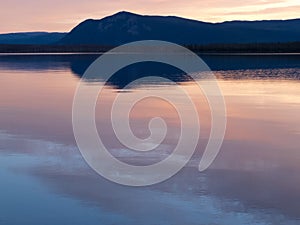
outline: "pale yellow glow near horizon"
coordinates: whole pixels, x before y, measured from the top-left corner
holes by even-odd
[[[0,16],[0,33],[28,31],[53,31],[66,32],[70,30],[79,23],[88,18],[100,19],[120,11],[128,11],[139,14],[148,15],[172,15],[209,22],[220,22],[234,20],[259,20],[282,19],[292,19],[300,17],[300,0],[246,0],[242,1],[232,0],[192,0],[188,1],[178,0],[109,0],[92,0],[88,1],[74,0],[67,0],[63,1],[55,0],[27,0],[25,4],[23,0],[11,0],[1,3]]]

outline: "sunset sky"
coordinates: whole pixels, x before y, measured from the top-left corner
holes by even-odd
[[[1,2],[0,17],[1,22],[0,27],[0,33],[28,31],[68,31],[80,22],[88,18],[99,19],[120,11],[128,11],[140,14],[159,15],[173,15],[211,22],[218,22],[232,20],[251,20],[274,19],[287,19],[300,17],[300,0],[245,0],[241,1],[235,0],[143,0],[91,0],[87,1],[77,0],[38,0],[10,0]]]

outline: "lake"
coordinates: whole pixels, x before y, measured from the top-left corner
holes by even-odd
[[[92,225],[135,224],[156,225],[209,224],[228,225],[255,224],[259,225],[272,224],[300,224],[300,62],[300,54],[264,55],[201,55],[202,59],[208,64],[217,78],[225,99],[227,111],[227,128],[224,141],[219,154],[209,169],[203,172],[198,172],[198,165],[209,136],[210,128],[210,116],[209,107],[205,97],[192,80],[175,69],[153,63],[131,66],[120,71],[108,82],[96,109],[96,122],[105,144],[114,156],[128,163],[148,165],[163,159],[171,152],[179,137],[180,125],[176,111],[171,105],[157,98],[149,98],[139,102],[130,114],[133,132],[140,138],[146,138],[149,134],[148,123],[151,118],[158,116],[163,117],[170,130],[163,144],[154,151],[145,154],[135,153],[125,148],[116,138],[111,127],[109,110],[116,95],[129,96],[139,93],[162,93],[173,97],[179,101],[183,107],[187,104],[175,90],[173,83],[151,81],[126,85],[141,76],[158,75],[171,79],[184,88],[196,102],[201,124],[201,132],[196,151],[190,162],[176,175],[161,183],[145,187],[129,187],[116,184],[100,176],[87,165],[77,148],[72,129],[72,104],[77,85],[86,69],[98,56],[94,54],[0,55],[0,194],[0,224],[8,225],[30,225],[77,224]],[[87,87],[96,87],[104,83],[100,75],[94,79],[83,80]],[[122,120],[124,116],[121,111],[117,116]]]

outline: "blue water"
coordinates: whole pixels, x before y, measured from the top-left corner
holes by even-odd
[[[296,55],[271,56],[203,56],[218,78],[226,101],[228,113],[228,124],[226,136],[220,153],[210,169],[200,174],[197,169],[203,146],[208,135],[209,125],[204,117],[202,138],[199,143],[199,150],[188,165],[179,173],[167,181],[148,187],[135,188],[122,186],[108,181],[97,174],[86,164],[76,146],[72,131],[71,116],[72,102],[75,89],[83,71],[96,56],[92,55],[11,56],[1,55],[0,61],[0,224],[6,225],[75,224],[89,225],[136,224],[179,224],[216,224],[220,225],[237,224],[287,224],[295,225],[300,223],[300,180],[299,175],[300,147],[300,119],[298,115],[300,108],[300,57]],[[128,69],[119,73],[110,83],[104,98],[108,102],[126,83],[139,76],[140,71],[155,72],[141,65],[134,70]],[[148,160],[134,155],[115,142],[110,129],[105,134],[106,143],[115,155],[125,161]],[[144,127],[149,115],[166,111],[166,107],[153,101],[153,112],[147,108],[136,112],[136,128]],[[152,82],[133,86],[128,91],[120,93],[130,95],[137,91],[159,90],[174,94],[172,87],[167,84],[156,84]],[[163,67],[156,67],[166,75],[192,90],[195,86],[189,79]],[[170,123],[175,135],[170,137],[161,149],[164,152],[151,155],[154,159],[161,159],[176,140],[177,125]],[[98,113],[97,117],[98,127],[107,127],[107,118],[105,113]],[[86,81],[89,85],[98,85],[101,81],[101,77],[96,80]],[[167,120],[174,121],[173,115],[166,113]],[[206,111],[199,109],[205,116]],[[127,80],[121,78],[127,74]]]

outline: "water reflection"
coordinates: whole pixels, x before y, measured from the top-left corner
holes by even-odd
[[[80,76],[85,67],[98,56],[93,55],[83,56],[74,55],[52,56],[0,56],[0,122],[1,126],[0,139],[0,177],[2,181],[0,195],[0,224],[21,224],[17,216],[26,220],[26,224],[158,224],[299,224],[300,217],[299,162],[300,109],[299,56],[269,56],[264,60],[264,56],[260,56],[261,66],[251,67],[253,62],[236,64],[251,56],[232,56],[232,64],[228,63],[225,56],[208,56],[217,69],[216,75],[220,77],[219,84],[226,100],[228,115],[228,126],[225,140],[219,156],[210,169],[204,173],[198,173],[197,167],[209,134],[209,113],[207,103],[201,93],[187,77],[176,77],[181,72],[169,67],[162,73],[180,83],[184,83],[184,87],[197,102],[202,132],[197,152],[186,168],[173,178],[160,184],[144,188],[132,188],[116,185],[96,175],[85,163],[76,147],[72,133],[71,114],[73,95]],[[113,154],[121,160],[129,162],[144,160],[152,161],[163,158],[171,150],[178,137],[178,117],[171,107],[157,99],[150,99],[140,103],[132,113],[133,129],[139,137],[146,137],[148,119],[159,114],[165,118],[172,132],[168,137],[164,145],[149,157],[134,155],[117,142],[109,125],[109,106],[119,89],[136,77],[157,73],[150,69],[154,65],[148,64],[147,72],[141,67],[129,67],[111,80],[104,92],[96,114],[97,125],[105,131],[104,137],[106,145],[110,148]],[[120,93],[130,95],[137,91],[159,91],[174,95],[172,86],[165,84],[156,85],[152,84],[138,84],[131,88],[131,92]],[[87,85],[99,85],[102,79],[88,80]],[[55,217],[49,216],[49,212],[55,212]],[[117,115],[122,119],[125,115],[121,113]],[[162,72],[165,68],[156,65]],[[264,62],[271,67],[263,67]]]
[[[300,65],[300,54],[288,54],[278,55],[274,54],[266,55],[239,55],[205,54],[199,56],[205,61],[212,71],[219,71],[218,75],[220,78],[231,79],[257,78],[262,79],[282,78],[293,79],[299,79],[300,77],[299,71]],[[97,59],[100,55],[96,54],[68,54],[64,55],[54,54],[48,55],[0,55],[0,67],[3,69],[26,70],[30,71],[47,70],[62,70],[69,69],[77,76],[82,77],[85,71],[92,62]],[[189,76],[183,76],[183,72],[175,68],[157,63],[140,63],[137,65],[128,67],[120,71],[115,77],[113,81],[117,86],[124,87],[124,84],[133,79],[145,75],[151,75],[164,76],[167,78],[174,78],[176,81],[181,82],[190,81]],[[95,78],[101,81],[101,75],[97,75]],[[257,73],[252,73],[250,72],[257,69]],[[235,71],[229,74],[228,71]]]

